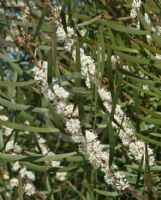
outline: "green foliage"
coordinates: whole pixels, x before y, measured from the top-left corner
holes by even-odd
[[[12,169],[12,162],[19,161],[21,165],[35,172],[37,178],[34,183],[37,189],[35,197],[28,197],[24,194],[23,179],[18,175],[19,183],[18,188],[12,191],[12,199],[49,199],[94,200],[105,199],[109,200],[116,199],[157,199],[161,198],[161,123],[161,60],[156,58],[156,54],[161,54],[161,36],[152,31],[152,27],[160,26],[160,18],[161,6],[159,1],[153,0],[143,4],[141,10],[137,12],[140,29],[136,27],[137,21],[129,17],[131,8],[131,1],[118,1],[94,0],[72,0],[56,1],[55,6],[49,1],[34,0],[30,1],[23,1],[25,6],[20,6],[13,0],[14,4],[7,4],[8,1],[0,1],[0,104],[4,108],[0,110],[0,114],[8,117],[8,121],[0,120],[0,158],[1,162],[0,167],[0,195],[1,199],[7,199],[5,182],[2,174],[8,174],[11,180],[16,174]],[[64,87],[71,92],[70,100],[78,109],[82,132],[89,128],[99,130],[98,137],[110,153],[109,162],[111,166],[115,163],[125,172],[128,182],[135,187],[135,191],[128,191],[120,192],[107,185],[104,181],[102,172],[91,167],[86,158],[80,153],[76,144],[63,140],[68,134],[65,129],[65,119],[57,113],[53,104],[49,102],[41,90],[39,82],[34,80],[34,76],[32,70],[35,65],[39,65],[39,60],[48,62],[48,83],[51,84],[53,77]],[[156,166],[149,167],[148,155],[146,151],[144,168],[143,159],[137,164],[127,158],[126,149],[122,144],[112,124],[119,124],[114,118],[116,104],[120,104],[136,129],[137,137],[153,148],[156,160]],[[75,29],[76,62],[74,63],[71,55],[64,51],[63,45],[57,42],[56,29],[55,8],[62,6],[61,16],[64,29],[67,33],[68,24]],[[85,45],[87,54],[93,58],[96,64],[95,80],[91,80],[91,89],[87,88],[81,75],[80,49]],[[98,83],[107,88],[112,93],[112,109],[111,113],[106,112],[98,94]],[[16,143],[22,147],[22,152],[16,156],[12,152],[6,153],[5,148],[10,138],[4,134],[4,126],[13,129],[11,135]],[[45,139],[47,147],[57,155],[43,155],[39,145],[37,135]],[[67,172],[67,179],[62,182],[55,179],[56,172]],[[61,161],[62,168],[54,168],[48,163],[52,161]],[[111,61],[111,55],[119,55],[120,61],[114,66]],[[25,23],[22,18],[26,6],[30,6]],[[150,16],[152,24],[148,24],[143,15],[144,11]],[[86,34],[82,37],[80,33],[81,29],[86,29]],[[152,42],[148,43],[146,36],[151,36]],[[22,38],[26,41],[25,45],[17,38]],[[17,18],[14,12],[19,12],[21,17]],[[127,70],[122,66],[129,66]],[[65,133],[61,138],[61,132]]]

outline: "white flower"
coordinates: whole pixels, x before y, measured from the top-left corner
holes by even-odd
[[[97,135],[91,131],[90,130],[86,130],[86,140],[87,142],[91,142],[97,139]]]
[[[82,138],[81,131],[80,121],[77,119],[71,119],[67,121],[66,124],[66,128],[68,132],[72,135],[72,139],[76,142],[81,142]]]
[[[45,139],[40,137],[38,140],[39,145],[40,144],[42,144],[46,143]]]
[[[145,12],[144,17],[145,19],[148,24],[151,24],[151,21],[148,14],[146,13]]]
[[[81,74],[86,81],[86,85],[89,89],[90,87],[90,76],[93,79],[95,75],[96,68],[94,60],[89,56],[85,55],[84,51],[81,47],[80,49],[80,53],[81,67]],[[76,60],[76,50],[73,50],[72,55],[72,56],[75,62]]]
[[[63,26],[59,26],[56,31],[57,38],[58,42],[63,43],[65,41],[66,37],[67,37],[65,32]]]
[[[59,102],[59,104],[57,106],[57,110],[58,114],[62,114],[67,117],[71,117],[69,118],[74,117],[78,117],[78,107],[75,108],[73,104],[68,104],[68,105],[64,102]]]
[[[123,65],[122,68],[127,71],[129,71],[129,66],[127,65]]]
[[[47,71],[48,63],[45,61],[41,62],[43,61],[39,61],[38,65],[40,66],[34,66],[33,71],[34,75],[34,79],[38,81],[40,81],[40,83],[44,86],[46,86],[47,82]]]
[[[56,96],[62,100],[66,100],[68,98],[69,94],[69,92],[68,92],[62,87],[57,84],[54,84],[53,87],[54,92]]]
[[[62,182],[66,180],[67,174],[66,172],[57,172],[56,174],[56,178],[57,180]]]
[[[147,84],[143,84],[142,87],[144,90],[149,90],[149,86]]]
[[[25,168],[27,167],[25,167],[21,168],[21,170],[19,171],[19,175],[20,174],[22,178],[27,178],[29,180],[34,181],[35,180],[35,176],[33,172],[31,171],[29,171]]]
[[[27,119],[24,123],[25,125],[30,126],[30,123]]]
[[[129,187],[129,185],[126,180],[125,178],[125,174],[123,172],[119,171],[114,174],[115,176],[116,181],[117,179],[116,183],[116,187],[121,190],[124,190]]]
[[[6,136],[10,136],[13,130],[14,129],[12,129],[8,127],[2,126],[2,127],[4,130],[4,135]]]
[[[12,178],[11,180],[10,178],[9,187],[10,189],[14,189],[13,188],[18,186],[18,179],[16,178]]]
[[[72,139],[74,142],[78,142],[78,143],[82,142],[83,138],[81,133],[81,129],[80,122],[78,119],[71,119],[67,121],[66,124],[66,128],[68,132],[72,135]]]
[[[128,146],[129,144],[129,137],[128,137],[126,132],[122,130],[120,130],[119,135],[120,139],[121,138],[123,145]]]
[[[84,74],[84,76],[87,72],[88,73],[92,75],[96,74],[95,73],[95,63],[93,59],[89,56],[84,55],[86,54],[83,55],[82,53],[81,57],[82,71]]]
[[[156,31],[159,36],[161,36],[161,26],[156,26]]]
[[[120,64],[120,57],[117,55],[112,55],[111,58],[111,62],[114,67],[118,66],[116,65],[119,64]]]
[[[136,18],[137,17],[137,13],[136,10],[139,10],[142,4],[142,1],[140,0],[133,0],[132,7],[130,15],[132,18]]]
[[[72,39],[68,39],[65,41],[64,48],[65,50],[70,53],[72,50],[74,44],[74,40]]]
[[[27,171],[26,167],[23,167],[19,172],[20,176],[23,178],[25,178],[26,171]]]
[[[4,181],[5,180],[9,180],[9,175],[5,173],[6,174],[3,174]]]
[[[45,97],[50,101],[54,101],[55,97],[55,95],[51,89],[49,88],[46,89],[48,90],[44,90]]]
[[[22,149],[19,145],[18,146],[16,142],[14,145],[14,151],[15,153],[19,153],[23,150]]]
[[[41,150],[43,155],[47,155],[48,151],[48,149],[46,145],[44,144],[39,144]]]
[[[24,188],[24,191],[26,195],[31,196],[35,194],[35,189],[34,185],[30,183],[26,183],[23,188]]]
[[[140,27],[140,21],[137,21],[136,27],[139,31]]]
[[[67,29],[68,38],[69,36],[70,38],[74,36],[74,29],[68,26]]]
[[[5,39],[5,40],[9,42],[13,42],[14,41],[12,37],[9,35],[7,35]]]
[[[87,31],[86,29],[82,29],[80,32],[81,36],[84,37]]]
[[[35,176],[33,172],[29,171],[27,171],[26,170],[25,175],[29,180],[34,181],[35,180]]]
[[[37,140],[39,144],[39,146],[41,150],[43,155],[47,155],[49,150],[45,143],[46,143],[45,139],[40,137],[41,136],[37,136],[38,138],[38,140]]]
[[[11,193],[9,192],[7,192],[5,193],[6,197],[7,198],[11,199]]]
[[[22,149],[21,148],[19,145],[18,146],[16,142],[15,144],[13,139],[9,141],[8,141],[5,147],[5,151],[8,152],[12,150],[14,150],[15,153],[20,153]]]
[[[160,54],[156,54],[155,58],[159,60],[161,60],[161,55]]]
[[[20,165],[18,161],[16,161],[13,165],[12,167],[13,171],[18,171],[21,166]]]
[[[0,115],[0,120],[4,121],[8,121],[8,117],[4,115]]]
[[[58,168],[59,166],[60,168],[60,161],[54,161],[48,162],[47,160],[47,164],[50,163],[52,167]],[[48,155],[56,155],[52,152],[48,152],[47,156]]]
[[[111,93],[107,91],[103,88],[99,88],[98,91],[99,94],[101,99],[102,99],[103,102],[109,102],[107,103],[111,104],[111,98],[112,100]]]
[[[60,167],[60,162],[58,161],[51,161],[51,166],[56,168],[59,167]]]
[[[147,42],[150,44],[152,43],[152,37],[150,35],[146,35]]]

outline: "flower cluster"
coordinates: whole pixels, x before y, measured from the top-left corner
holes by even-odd
[[[78,119],[70,118],[71,119],[67,120],[66,124],[66,128],[69,133],[71,134],[72,138],[73,141],[77,143],[80,143],[84,141],[84,139],[81,133],[81,128],[80,121]]]
[[[72,118],[78,117],[78,108],[77,107],[75,108],[73,104],[68,104],[68,105],[64,102],[62,101],[61,100],[57,106],[57,110],[58,114],[62,114],[62,115],[67,117],[68,118],[69,118],[74,117]]]
[[[129,119],[125,114],[119,105],[116,105],[115,111],[114,118],[122,127],[122,129],[119,128],[114,122],[112,123],[116,130],[118,130],[119,134],[119,136],[124,146],[126,146],[128,149],[128,154],[130,158],[134,158],[136,161],[140,162],[143,156],[145,158],[145,154],[146,156],[145,149],[145,143],[141,141],[138,140],[136,136],[136,132]],[[101,98],[106,109],[110,112],[112,111],[112,100],[111,93],[106,91],[104,88],[99,88],[99,90],[98,91]],[[152,149],[149,147],[148,146],[149,164],[151,166],[155,165],[155,160]],[[145,161],[145,159],[144,158],[144,163]]]
[[[80,50],[81,69],[81,73],[83,78],[85,78],[85,82],[87,87],[90,88],[91,85],[90,84],[91,80],[90,82],[90,77],[94,79],[95,75],[95,72],[96,68],[94,60],[89,56],[87,56],[82,48]],[[77,51],[73,50],[72,55],[73,58],[76,62],[76,52]]]
[[[47,62],[43,61],[44,62],[40,61],[39,62],[37,67],[36,65],[33,69],[34,77],[35,80],[39,81],[42,86],[46,86],[47,80],[47,69],[48,65]]]
[[[139,10],[142,4],[142,1],[140,0],[133,0],[132,7],[130,15],[132,18],[136,18],[137,16],[137,12],[135,11]]]
[[[96,169],[98,168],[102,169],[101,170],[104,174],[104,176],[106,183],[115,187],[119,190],[124,190],[129,187],[129,185],[126,180],[125,175],[124,173],[119,171],[117,172],[115,172],[113,168],[109,168],[109,154],[108,152],[104,150],[104,144],[103,146],[97,138],[97,135],[92,131],[86,130],[85,141],[84,143],[81,143],[80,148],[80,152],[82,152],[90,162]],[[120,177],[119,175],[120,173]],[[121,175],[122,173],[122,177]]]
[[[75,37],[75,32],[73,28],[69,26],[67,26],[67,34],[65,31],[61,23],[57,24],[57,32],[56,30],[57,39],[58,43],[63,44],[65,52],[71,53],[73,59],[76,60],[76,55],[75,44],[74,40],[75,42],[74,35]],[[90,87],[90,77],[93,78],[94,78],[95,74],[95,63],[93,59],[89,56],[87,56],[82,48],[81,47],[80,51],[81,67],[82,65],[81,70],[82,77],[86,80],[86,84],[89,89]],[[85,30],[81,30],[80,33],[82,37],[84,36],[86,32]]]

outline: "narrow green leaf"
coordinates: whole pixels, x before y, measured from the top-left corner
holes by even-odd
[[[145,35],[149,34],[149,31],[144,31],[136,29],[138,28],[133,28],[122,26],[124,25],[119,24],[114,21],[105,21],[104,24],[111,29],[119,32],[131,34],[140,35]]]
[[[105,66],[108,66],[104,69],[107,71],[107,75],[109,82],[109,87],[112,95],[113,97],[114,89],[114,78],[112,66],[111,60],[111,56],[112,56],[110,47],[111,46],[107,47],[107,51],[108,57],[107,61],[105,62]]]
[[[160,98],[160,95],[154,93],[148,90],[143,89],[139,87],[127,82],[128,81],[122,81],[127,84],[126,85],[138,91],[146,94],[152,96],[156,97],[156,96]]]
[[[102,195],[111,197],[115,197],[119,195],[117,192],[108,192],[103,190],[95,189],[94,189],[96,192]]]
[[[0,86],[3,87],[24,87],[32,85],[36,83],[38,81],[33,80],[29,80],[29,81],[18,82],[10,81],[0,81]]]
[[[47,16],[48,11],[48,7],[47,6],[45,7],[44,8],[42,12],[42,14],[39,21],[37,26],[36,29],[33,39],[33,42],[39,34],[40,31],[44,21],[46,14]]]
[[[150,116],[146,117],[142,116],[143,115],[138,115],[139,118],[147,123],[152,124],[161,125],[161,119],[157,119],[149,117]]]
[[[23,105],[11,102],[1,97],[0,98],[0,104],[7,107],[12,110],[17,110],[26,111],[24,110],[28,111],[27,110],[32,112],[36,112],[45,113],[49,112],[49,109],[45,108],[35,107],[34,109],[34,107],[29,105],[27,106],[28,105]]]
[[[109,135],[109,142],[110,146],[109,157],[109,167],[111,167],[113,162],[115,150],[115,136],[112,125],[111,123],[112,123],[110,119],[109,119],[107,127]]]
[[[29,169],[35,171],[41,172],[45,172],[49,170],[51,167],[47,166],[43,165],[45,166],[42,165],[34,164],[30,162],[21,162],[20,160],[20,164],[24,165],[25,166]]]
[[[148,143],[150,143],[155,145],[161,147],[161,142],[160,141],[149,138],[148,139]],[[145,136],[141,134],[136,133],[138,134],[136,135],[145,141],[147,141],[147,136]]]
[[[84,113],[84,103],[82,95],[81,96],[78,92],[76,95],[76,101],[78,106],[79,118],[79,119],[81,123],[81,129],[84,136],[85,134],[84,119],[85,119],[84,116],[85,118]],[[81,67],[80,52],[80,47],[79,40],[77,37],[76,44],[76,70],[75,68],[76,72],[77,73],[81,74]],[[75,83],[76,87],[80,88],[81,86],[81,76],[75,79]]]
[[[144,156],[142,156],[142,158],[139,164],[138,173],[137,175],[136,186],[138,186],[141,176],[143,168],[144,160]]]
[[[141,64],[145,64],[146,65],[150,64],[150,60],[142,57],[138,58],[140,57],[133,56],[126,54],[118,52],[118,54],[119,56],[127,61],[136,63]]]
[[[98,43],[100,43],[100,67],[101,77],[102,77],[104,73],[105,63],[105,48],[104,33],[104,26],[102,25],[101,24],[99,32]]]
[[[79,24],[76,26],[79,27],[86,26],[97,22],[101,22],[101,19],[102,15],[99,15],[95,17],[90,19],[91,20],[86,20],[86,21]]]
[[[22,179],[20,175],[19,174],[18,179],[19,180],[18,183],[19,183],[18,186],[18,194],[19,200],[23,200],[23,192]]]
[[[11,122],[5,121],[0,120],[0,125],[1,125],[11,128],[18,130],[20,130],[32,132],[48,133],[54,133],[52,134],[57,133],[59,132],[59,130],[53,127],[38,127],[28,126],[24,125]]]
[[[0,153],[0,158],[4,160],[3,161],[13,162],[15,161],[19,161],[25,163],[29,161],[31,161],[37,163],[47,161],[60,161],[67,160],[67,162],[69,158],[77,154],[78,153],[72,152],[70,153],[54,155],[45,156],[41,154],[34,155],[30,156],[22,155],[16,155]],[[70,161],[73,162],[73,160]]]
[[[153,195],[153,185],[152,176],[150,171],[149,160],[149,156],[148,151],[147,144],[145,144],[145,165],[146,163],[145,169],[145,173],[147,184],[147,194],[149,198],[149,199],[153,200],[155,199]]]

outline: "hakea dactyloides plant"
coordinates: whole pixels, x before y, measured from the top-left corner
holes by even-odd
[[[134,191],[133,187],[129,184],[123,171],[119,171],[119,168],[113,164],[110,168],[109,163],[109,152],[99,140],[97,135],[94,130],[87,129],[82,134],[81,123],[79,119],[79,112],[77,107],[73,103],[69,103],[68,100],[71,94],[58,84],[57,80],[53,79],[51,85],[49,85],[47,80],[48,68],[47,62],[43,61],[37,61],[36,54],[37,47],[35,44],[35,52],[33,52],[33,47],[26,45],[30,43],[30,35],[24,35],[25,40],[20,40],[21,38],[17,36],[16,44],[25,49],[32,57],[33,61],[36,65],[33,69],[34,79],[38,81],[42,92],[47,100],[52,102],[56,102],[56,109],[57,113],[63,116],[66,121],[65,124],[65,129],[70,135],[73,142],[77,144],[80,152],[91,164],[94,168],[99,169],[104,173],[104,178],[106,183],[113,186],[118,190],[122,191],[126,190],[130,191]],[[113,121],[112,125],[119,134],[118,135],[122,143],[126,148],[127,154],[132,161],[136,161],[137,165],[144,157],[144,164],[146,155],[145,143],[141,141],[137,138],[135,129],[130,122],[130,119],[125,114],[120,105],[116,105],[114,118],[121,126],[118,127]],[[74,62],[76,62],[76,57],[75,40],[76,32],[73,27],[67,26],[67,31],[64,30],[60,16],[60,8],[51,6],[52,18],[56,27],[57,42],[68,55],[70,54]],[[81,75],[88,89],[91,88],[92,83],[95,78],[96,70],[96,65],[92,57],[86,54],[86,49],[80,48]],[[26,179],[26,182],[24,186],[24,190],[29,197],[35,194],[35,187],[33,183],[35,179],[35,175],[25,167],[18,162],[15,162],[12,167],[14,171],[20,173],[22,178]],[[106,109],[110,112],[112,111],[112,100],[110,92],[106,91],[105,88],[99,87],[98,92]],[[7,144],[5,149],[6,153],[21,153],[21,148],[16,142],[15,144],[12,136]],[[43,155],[54,155],[48,148],[44,139],[39,136],[37,136],[39,146]],[[131,16],[134,20],[137,16],[137,10],[140,9],[142,2],[134,0],[132,5]],[[149,165],[151,166],[155,165],[155,158],[152,149],[148,146],[147,151],[148,149]],[[18,178],[12,178],[9,182],[10,190],[18,186]],[[61,181],[66,180],[66,173],[56,173],[56,178]],[[2,127],[3,131],[5,132],[6,136],[10,136],[13,130],[6,127]],[[48,165],[61,168],[60,163],[57,161],[47,162]],[[83,37],[87,30],[79,30],[77,27],[77,32]],[[119,57],[113,57],[115,63],[119,63]],[[145,15],[145,19],[149,24],[149,19],[147,15]],[[4,174],[4,179],[9,180],[6,174]],[[4,115],[1,120],[6,120]],[[83,47],[87,46],[84,43]],[[67,20],[68,22],[68,16],[66,16]]]
[[[132,192],[132,188],[126,179],[124,172],[120,171],[116,171],[116,166],[109,167],[109,152],[106,151],[103,144],[101,144],[97,137],[97,134],[92,130],[85,130],[85,136],[81,130],[81,123],[79,120],[79,115],[78,108],[73,105],[72,103],[68,103],[69,92],[62,87],[54,80],[49,88],[47,81],[47,62],[43,61],[40,69],[39,66],[35,66],[33,70],[36,79],[41,83],[42,87],[42,91],[46,96],[49,101],[57,101],[56,108],[57,112],[65,117],[66,117],[66,131],[70,134],[73,141],[78,144],[80,153],[84,155],[95,168],[99,168],[104,174],[105,181],[106,183],[114,186],[119,190],[123,190],[127,189]],[[116,105],[116,108],[114,117],[119,124],[124,128],[119,130],[119,129],[115,123],[113,123],[114,128],[119,131],[119,136],[124,146],[127,147],[127,154],[131,160],[136,160],[138,164],[141,161],[142,157],[145,158],[145,143],[137,139],[134,127],[133,128],[131,124],[123,111],[119,105]],[[73,28],[69,26],[67,28],[67,34],[65,31],[61,23],[61,20],[58,21],[60,22],[56,24],[57,28],[56,34],[57,34],[57,42],[64,46],[64,51],[71,54],[74,61],[76,61],[75,38],[75,32]],[[90,79],[94,79],[96,71],[96,66],[94,61],[91,57],[86,55],[84,50],[81,47],[80,51],[81,71],[82,77],[85,81],[87,88],[91,87]],[[102,100],[104,105],[110,113],[112,109],[112,100],[110,92],[106,92],[104,88],[99,87],[98,92]],[[148,148],[149,164],[151,166],[155,165],[155,161],[152,149]],[[57,18],[59,15],[57,12]],[[85,32],[83,29],[83,35]]]
[[[49,101],[56,101],[57,103],[57,108],[58,113],[61,113],[65,118],[66,116],[66,130],[71,136],[72,140],[74,143],[78,143],[80,153],[82,153],[89,161],[93,166],[93,167],[101,169],[101,170],[104,174],[105,180],[108,184],[115,186],[118,190],[123,190],[128,189],[129,185],[126,180],[125,175],[123,172],[119,171],[116,172],[113,167],[109,168],[109,154],[108,152],[104,150],[104,145],[101,144],[97,137],[96,133],[91,130],[87,130],[85,131],[85,135],[82,134],[81,129],[81,124],[78,117],[79,117],[78,108],[74,109],[74,105],[70,104],[68,104],[68,100],[69,94],[65,89],[56,83],[53,83],[53,85],[52,90],[47,87],[49,87],[47,83],[47,64],[48,63],[44,62],[41,69],[44,73],[43,74],[39,73],[39,67],[35,66],[34,71],[35,76],[36,80],[42,81],[44,86],[46,79],[46,89],[48,96],[47,96]],[[46,74],[46,77],[44,77],[44,74]]]
[[[48,67],[47,62],[43,61],[36,62],[36,64],[33,70],[34,75],[34,79],[38,81],[42,92],[49,101],[56,102],[56,109],[57,113],[63,115],[66,120],[65,126],[66,130],[71,136],[73,142],[78,144],[79,151],[86,157],[94,168],[99,169],[104,173],[104,178],[106,183],[111,185],[120,190],[126,190],[133,191],[132,187],[127,181],[124,172],[118,170],[117,166],[113,165],[111,168],[109,165],[109,152],[105,148],[103,144],[99,141],[97,135],[94,131],[89,129],[85,130],[85,134],[82,134],[81,127],[81,123],[79,119],[79,114],[78,109],[73,103],[68,103],[68,99],[70,95],[70,93],[60,86],[54,78],[50,86],[49,86],[47,81]],[[120,130],[114,122],[113,125],[118,132],[119,129],[119,136],[124,146],[127,147],[127,154],[131,160],[135,159],[139,163],[142,157],[145,157],[145,146],[144,142],[138,140],[135,133],[135,130],[129,122],[129,119],[125,115],[123,111],[119,105],[117,104],[114,117],[119,124],[124,128]],[[75,30],[71,27],[67,25],[67,33],[64,29],[60,19],[60,8],[55,8],[53,13],[53,17],[56,27],[57,41],[66,52],[71,55],[74,61],[76,61],[75,38]],[[91,88],[91,81],[89,80],[94,80],[96,72],[96,65],[94,61],[90,56],[86,55],[85,51],[82,47],[80,50],[81,72],[82,77],[85,81],[87,88]],[[105,89],[100,87],[98,90],[98,92],[102,100],[104,105],[110,113],[112,109],[112,99],[110,93],[105,91]],[[150,166],[155,165],[155,161],[153,151],[148,147],[149,162]],[[47,153],[47,149],[42,139],[39,140],[42,151]],[[83,36],[87,32],[84,30],[80,30],[80,35]]]

